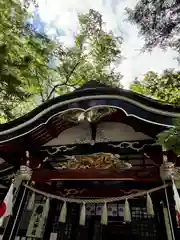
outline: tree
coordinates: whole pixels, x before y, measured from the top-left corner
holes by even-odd
[[[150,50],[157,46],[165,49],[169,47],[175,50],[180,54],[180,37],[179,33],[180,29],[180,1],[178,0],[173,1],[161,0],[139,0],[134,9],[127,9],[128,17],[129,21],[138,26],[140,35],[144,37],[145,41],[144,50]],[[153,97],[156,99],[171,103],[180,105],[180,72],[175,72],[171,70],[167,70],[159,76],[156,73],[152,72],[147,73],[142,81],[137,80],[131,85],[131,89],[139,93],[149,96]],[[175,123],[175,127],[166,132],[162,133],[158,136],[158,142],[162,145],[164,145],[167,149],[171,149],[178,154],[180,154],[180,118]],[[180,56],[176,59],[180,62]]]
[[[39,37],[27,23],[27,20],[29,16],[27,9],[23,7],[21,3],[17,0],[0,0],[0,6],[1,10],[0,19],[0,97],[1,105],[0,110],[1,122],[9,120],[20,115],[25,111],[22,110],[30,110],[36,104],[32,99],[34,91],[31,91],[33,84],[39,75],[44,75],[49,70],[48,63],[48,57],[52,47],[52,43],[48,41],[44,42],[45,37]],[[26,105],[30,100],[31,104]]]
[[[51,90],[47,99],[51,98],[57,94],[62,94],[70,91],[81,86],[86,82],[91,80],[95,80],[101,82],[111,85],[117,86],[121,86],[120,83],[122,76],[120,73],[115,71],[115,67],[122,59],[121,51],[121,47],[122,39],[119,37],[115,37],[112,32],[106,32],[103,28],[104,24],[102,20],[102,15],[96,11],[90,9],[89,13],[79,15],[79,31],[75,37],[74,40],[75,43],[73,47],[64,47],[61,45],[59,45],[53,54],[53,58],[55,58],[58,63],[57,68],[57,72],[61,79],[56,78],[57,84],[51,84]]]
[[[165,70],[162,74],[158,75],[157,73],[151,71],[151,72],[146,73],[143,79],[143,80],[136,79],[131,85],[130,88],[135,92],[151,97],[155,98],[155,99],[169,103],[176,104],[180,104],[180,73],[179,71],[175,72],[174,70]]]
[[[122,39],[114,36],[112,32],[105,32],[101,14],[91,9],[89,13],[79,15],[79,31],[76,35],[74,41],[74,46],[70,47],[66,47],[42,34],[37,33],[28,22],[30,16],[27,9],[31,1],[27,1],[24,8],[18,0],[0,0],[1,11],[5,13],[0,16],[0,80],[0,99],[2,103],[0,109],[1,122],[7,121],[22,115],[41,103],[58,95],[66,93],[80,86],[90,80],[95,80],[109,84],[119,86],[122,75],[115,71],[115,65],[121,61],[121,47]]]
[[[157,141],[160,145],[164,146],[167,150],[171,150],[177,154],[178,155],[180,155],[180,119],[177,119],[174,124],[174,127],[168,130],[163,132],[158,135],[158,139]]]
[[[130,89],[140,94],[146,95],[146,96],[155,98],[157,100],[177,105],[180,105],[180,72],[176,72],[172,70],[166,70],[162,73],[164,74],[159,75],[156,73],[152,72],[148,72],[145,76],[143,80],[139,80],[137,79],[133,82]],[[163,145],[168,150],[173,150],[176,154],[180,154],[180,119],[177,119],[174,124],[173,128],[167,131],[161,133],[157,136],[158,138],[157,142],[161,145]]]
[[[176,50],[180,53],[180,38],[179,34],[180,28],[180,1],[178,0],[173,1],[161,0],[139,0],[134,9],[127,9],[128,18],[131,22],[139,27],[139,32],[145,39],[145,49],[151,50],[154,46],[159,46],[163,48],[171,47]]]

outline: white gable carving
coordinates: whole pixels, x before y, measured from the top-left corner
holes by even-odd
[[[110,122],[103,122],[105,123],[100,123],[97,128],[96,142],[120,141],[126,141],[143,140],[147,140],[152,138],[148,136],[143,133],[139,132],[136,132],[133,128],[128,125],[122,123]],[[79,143],[90,143],[91,141],[91,131],[89,125],[89,123],[85,122],[84,123],[80,123],[79,125],[72,127],[62,132],[58,137],[53,139],[44,145],[45,146],[61,145],[65,145]]]
[[[141,132],[137,132],[130,126],[126,124],[115,122],[103,122],[98,125],[96,140],[96,142],[109,141],[126,141],[143,140],[147,140],[152,138],[148,136]]]

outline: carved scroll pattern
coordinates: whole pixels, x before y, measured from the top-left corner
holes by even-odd
[[[129,148],[133,150],[140,151],[144,149],[145,146],[146,148],[147,144],[143,144],[143,145],[139,147],[136,145],[140,145],[139,142],[135,141],[137,142],[121,142],[121,143],[117,145],[113,144],[108,144],[108,145],[113,147],[116,148],[121,148],[121,149],[125,148]]]
[[[51,155],[54,155],[59,152],[65,152],[73,150],[77,147],[75,146],[71,147],[63,146],[59,146],[55,147],[52,147],[52,150],[55,150],[51,152],[51,151],[48,150],[50,149],[44,149],[40,151],[46,151],[49,155],[53,156]]]

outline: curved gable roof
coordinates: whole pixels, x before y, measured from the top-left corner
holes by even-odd
[[[134,118],[153,126],[154,125],[158,128],[157,133],[165,129],[172,127],[174,119],[180,116],[180,107],[176,107],[172,105],[159,102],[127,90],[125,90],[108,86],[94,82],[89,82],[82,87],[68,94],[63,95],[48,101],[24,116],[20,118],[5,124],[0,124],[0,143],[8,142],[15,139],[20,138],[45,125],[55,116],[73,109],[80,109],[84,111],[101,106],[106,106],[118,109],[122,111],[126,116]]]

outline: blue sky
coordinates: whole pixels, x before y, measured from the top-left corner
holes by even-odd
[[[73,37],[78,29],[77,13],[86,13],[91,8],[97,10],[103,15],[103,19],[106,24],[107,30],[112,30],[115,35],[123,36],[122,53],[126,59],[117,67],[117,71],[119,71],[125,76],[122,80],[123,85],[127,88],[129,83],[133,81],[135,77],[142,77],[148,71],[155,71],[160,73],[167,68],[173,68],[178,69],[179,67],[177,61],[175,60],[176,54],[173,50],[164,51],[156,47],[151,53],[141,53],[140,50],[143,45],[143,39],[139,37],[137,27],[126,21],[125,7],[132,7],[136,4],[137,0],[39,0],[39,15],[40,19],[44,24],[39,27],[49,35],[52,36],[57,35],[57,31],[59,36],[58,40],[67,45],[73,45]]]

